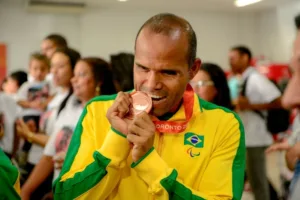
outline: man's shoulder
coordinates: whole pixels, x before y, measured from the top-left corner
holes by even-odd
[[[210,102],[208,102],[200,98],[199,99],[199,100],[201,111],[207,114],[208,120],[215,120],[213,121],[222,120],[233,120],[239,123],[241,123],[241,121],[237,113],[229,109],[215,104]]]
[[[214,130],[214,134],[219,138],[219,141],[227,141],[228,138],[230,138],[238,136],[242,142],[244,139],[244,127],[242,122],[238,114],[231,110],[200,99],[200,103],[202,103],[202,113],[204,113],[205,117],[205,122],[215,127],[211,129]]]
[[[87,107],[98,108],[105,108],[109,109],[106,107],[112,105],[117,96],[117,94],[112,94],[114,95],[102,95],[95,97],[92,99],[87,103]]]
[[[217,105],[211,102],[206,101],[200,98],[197,99],[199,99],[200,107],[201,111],[203,111],[203,109],[207,111],[219,111],[223,113],[224,114],[230,114],[234,113],[233,111],[227,108],[220,106]]]
[[[250,85],[250,87],[255,85],[256,86],[262,87],[261,86],[261,85],[270,84],[268,85],[273,85],[273,84],[266,76],[255,70],[256,71],[254,71],[250,74],[248,78],[247,85]]]

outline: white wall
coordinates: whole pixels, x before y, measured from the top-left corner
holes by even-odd
[[[234,45],[243,43],[250,46],[251,48],[256,49],[256,39],[254,28],[256,24],[256,19],[253,14],[242,15],[227,13],[210,13],[206,12],[192,13],[176,12],[177,14],[186,18],[195,29],[198,39],[198,56],[202,58],[205,61],[215,62],[227,69],[227,53],[230,47]],[[141,25],[151,16],[158,13],[158,11],[122,11],[118,10],[100,11],[95,9],[86,14],[81,17],[81,33],[82,51],[87,55],[101,55],[108,59],[110,54],[119,51],[124,51],[133,52],[134,42],[137,32]]]
[[[85,14],[79,15],[68,15],[27,13],[22,4],[15,1],[11,3],[0,2],[0,42],[5,42],[8,46],[8,72],[18,69],[26,69],[30,53],[39,49],[40,41],[48,34],[54,32],[60,33],[66,36],[70,45],[81,51],[83,56],[100,56],[108,60],[111,54],[117,53],[122,51],[133,52],[134,40],[137,32],[139,28],[148,17],[163,11],[159,10],[152,11],[150,10],[106,10],[95,8],[91,8]],[[176,11],[175,13],[184,17],[189,20],[195,30],[198,37],[198,56],[205,61],[215,62],[224,68],[228,68],[227,59],[227,53],[230,47],[237,44],[244,44],[249,45],[255,52],[257,49],[256,33],[254,29],[257,23],[257,17],[253,14],[222,13],[208,12],[189,13]]]
[[[281,39],[282,50],[282,59],[287,60],[291,59],[292,52],[292,48],[293,42],[295,38],[296,32],[295,24],[294,23],[294,19],[297,14],[300,14],[300,1],[295,1],[295,2],[283,5],[277,8],[278,21],[279,29],[279,35]]]
[[[9,72],[19,69],[27,70],[28,62],[30,53],[39,50],[41,40],[48,34],[54,32],[62,34],[66,36],[70,44],[75,47],[80,49],[81,45],[80,40],[80,23],[79,16],[71,15],[45,14],[29,13],[25,12],[25,9],[22,3],[18,2],[0,1],[0,42],[8,44],[8,57],[7,61],[8,71]]]
[[[275,9],[270,11],[261,13],[259,16],[258,30],[259,32],[259,53],[268,56],[272,61],[279,62],[289,62],[291,56],[293,40],[294,40],[296,32],[294,23],[294,19],[297,14],[300,14],[300,1],[296,1],[291,3],[287,3],[279,6]]]

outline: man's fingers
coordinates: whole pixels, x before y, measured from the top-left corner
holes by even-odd
[[[120,103],[117,108],[118,115],[121,119],[122,118],[129,112],[129,105],[125,102],[120,102]]]
[[[129,94],[128,93],[120,92],[119,93],[116,99],[116,103],[119,103],[124,102],[128,105],[130,105],[131,104],[130,99],[131,98]]]
[[[112,106],[109,110],[107,118],[108,117],[113,113],[116,113],[118,117],[122,118],[128,113],[131,102],[130,104],[130,95],[126,93],[122,92],[119,92],[114,104]]]
[[[129,125],[128,129],[128,133],[136,135],[144,135],[144,130],[140,127],[132,123],[133,124]]]
[[[148,132],[155,132],[155,126],[151,119],[151,117],[147,114],[149,113],[143,112],[142,113],[135,117],[134,121],[133,119],[133,124],[137,126],[138,127],[142,128],[142,130],[147,128]]]
[[[129,142],[134,144],[135,145],[142,145],[146,142],[147,138],[137,135],[130,133],[129,134],[128,132],[127,139]]]
[[[274,147],[270,147],[264,152],[268,154],[274,151],[275,150]]]

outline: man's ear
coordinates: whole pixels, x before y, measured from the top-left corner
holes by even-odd
[[[200,68],[202,63],[200,59],[198,58],[196,58],[193,64],[189,70],[189,78],[191,81],[198,72]]]

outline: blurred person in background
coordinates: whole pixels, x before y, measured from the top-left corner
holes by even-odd
[[[286,155],[286,159],[288,167],[292,170],[294,170],[294,176],[290,188],[290,200],[298,200],[300,197],[300,138],[300,122],[299,111],[298,109],[298,114],[294,121],[295,130],[291,138],[286,142],[281,143],[283,144],[278,144],[277,148],[281,146],[281,149],[288,149]],[[300,92],[299,88],[300,84],[300,13],[295,18],[295,24],[297,29],[296,38],[294,44],[293,52],[293,56],[291,60],[291,67],[293,71],[293,75],[284,93],[282,100],[283,106],[287,108],[294,108],[299,109],[300,106]]]
[[[43,55],[47,56],[48,59],[51,59],[52,56],[58,48],[67,48],[68,46],[67,40],[66,40],[64,36],[57,34],[51,34],[47,36],[46,36],[42,42],[41,45],[41,51]]]
[[[53,98],[49,103],[47,107],[47,111],[44,113],[42,115],[39,122],[39,131],[33,132],[28,125],[21,120],[18,121],[17,129],[19,135],[29,142],[33,144],[29,151],[27,163],[25,167],[26,174],[21,178],[21,184],[23,184],[27,179],[35,166],[40,160],[43,154],[43,150],[49,138],[54,130],[54,125],[58,117],[57,109],[60,107],[63,102],[67,102],[68,98],[72,95],[73,91],[71,84],[71,79],[73,76],[73,71],[77,62],[80,58],[80,54],[76,51],[72,49],[68,48],[61,48],[56,50],[52,57],[51,62],[51,66],[53,73],[53,79],[55,86],[60,88],[57,92]],[[31,199],[40,199],[47,193],[51,191],[52,177],[50,174],[43,182],[31,195]]]
[[[236,46],[231,49],[229,53],[229,61],[233,74],[242,74],[242,88],[244,88],[239,97],[236,103],[236,108],[244,124],[245,130],[247,152],[246,150],[246,164],[247,177],[249,181],[256,200],[270,200],[270,192],[266,169],[266,158],[264,153],[267,147],[272,144],[273,140],[272,135],[268,132],[265,120],[255,111],[264,112],[273,108],[281,108],[281,93],[275,85],[264,76],[250,66],[252,55],[251,51],[246,46]]]
[[[25,115],[40,115],[44,111],[52,97],[53,97],[54,93],[53,87],[46,81],[46,76],[49,71],[50,65],[47,58],[43,55],[38,53],[31,54],[29,65],[29,74],[33,77],[34,81],[28,81],[21,86],[18,92],[17,97],[17,103],[24,109]]]
[[[68,43],[66,38],[63,36],[59,34],[54,33],[49,35],[44,38],[41,44],[41,53],[47,57],[50,61],[53,55],[58,48],[66,48],[68,47]],[[50,72],[47,76],[46,79],[51,82],[52,82],[53,74],[51,69],[50,67]],[[28,79],[32,80],[32,76]]]
[[[227,81],[226,76],[222,68],[217,65],[210,63],[203,63],[195,77],[194,77],[190,83],[192,86],[194,90],[199,96],[201,98],[205,100],[213,103],[217,105],[222,106],[229,109],[233,109],[233,107],[231,103],[230,94],[230,93]]]
[[[39,130],[39,119],[42,114],[46,109],[48,104],[54,96],[55,91],[51,84],[47,81],[45,79],[50,67],[48,60],[45,56],[39,53],[35,53],[30,56],[29,68],[29,72],[34,79],[34,81],[28,81],[22,85],[18,91],[16,98],[16,102],[22,109],[20,116],[24,121],[30,125],[31,131],[36,132]],[[23,167],[26,166],[27,154],[31,146],[30,142],[25,141],[22,148],[18,155],[19,164]]]
[[[15,131],[15,123],[17,119],[18,115],[18,107],[15,101],[9,96],[2,92],[0,92],[0,147],[3,151],[10,159],[15,156],[17,149],[18,149]]]
[[[95,58],[84,58],[78,61],[74,70],[74,76],[72,79],[73,93],[67,101],[62,103],[57,112],[59,114],[55,123],[53,132],[45,148],[43,156],[22,188],[22,199],[25,200],[29,199],[32,193],[45,179],[51,172],[54,168],[54,180],[57,178],[60,172],[68,146],[73,134],[74,129],[86,103],[96,96],[113,94],[116,92],[112,77],[109,64],[105,61],[99,58]]]
[[[230,96],[233,104],[235,106],[237,101],[240,94],[240,83],[242,78],[241,75],[237,74],[233,74],[228,77],[228,84],[230,92]]]
[[[14,99],[16,100],[17,96],[17,93],[19,89],[23,84],[23,83],[27,82],[27,73],[23,71],[17,71],[12,73],[6,78],[5,84],[4,82],[3,87],[3,92],[10,96]]]

